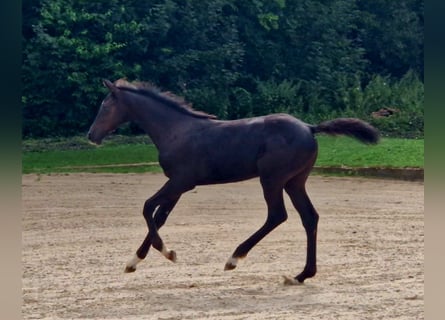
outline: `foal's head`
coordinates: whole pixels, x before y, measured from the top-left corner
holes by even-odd
[[[127,108],[119,100],[119,93],[120,89],[114,84],[108,80],[104,80],[103,83],[110,91],[109,93],[103,101],[96,117],[88,132],[88,139],[95,144],[100,144],[105,136],[114,131],[119,125],[128,121]]]

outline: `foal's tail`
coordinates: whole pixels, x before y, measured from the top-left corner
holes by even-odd
[[[337,118],[337,119],[326,121],[316,125],[310,126],[312,133],[325,133],[331,135],[346,135],[355,138],[360,141],[367,144],[376,144],[379,140],[379,131],[368,123],[359,119],[355,118]]]

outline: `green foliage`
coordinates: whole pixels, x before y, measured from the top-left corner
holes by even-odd
[[[357,1],[357,6],[361,13],[361,19],[357,21],[358,35],[366,52],[366,57],[370,63],[368,69],[370,73],[381,74],[390,74],[398,78],[403,76],[409,69],[414,70],[423,80],[424,68],[424,44],[423,40],[424,26],[424,0],[405,0],[401,1],[383,0],[374,0],[372,1]]]
[[[273,79],[268,81],[259,81],[257,87],[257,93],[254,100],[254,106],[253,110],[255,115],[264,115],[270,113],[292,113],[297,114],[302,111],[302,100],[298,93],[299,89],[299,85],[296,85],[289,81],[285,80],[277,84]]]
[[[253,117],[253,94],[244,88],[240,87],[236,87],[231,90],[231,94],[229,97],[230,101],[229,102],[229,106],[227,112],[227,118],[232,120],[237,119],[249,117]]]
[[[424,130],[424,111],[423,107],[424,99],[424,85],[413,71],[410,70],[400,81],[396,81],[392,80],[388,77],[376,76],[362,89],[358,86],[349,92],[347,108],[351,110],[353,115],[366,119],[382,131],[382,134],[386,136],[396,136],[408,138],[422,138]],[[382,108],[388,108],[396,110],[396,113],[388,117],[378,118],[373,118],[369,116]]]
[[[103,78],[114,80],[123,77],[133,80],[150,81],[164,89],[185,97],[198,109],[214,114],[226,120],[275,112],[289,112],[309,122],[316,122],[336,116],[356,116],[372,121],[389,136],[423,136],[423,0],[378,0],[370,2],[354,0],[303,0],[299,1],[233,0],[154,0],[150,1],[122,0],[99,1],[49,0],[37,1],[23,0],[23,67],[22,72],[23,94],[23,137],[69,136],[86,132],[106,92],[101,83]],[[370,114],[383,106],[401,109],[398,115],[385,119],[372,120]],[[120,131],[127,133],[140,132],[131,125]]]
[[[100,3],[68,0],[52,1],[42,1],[36,24],[29,27],[31,35],[24,43],[23,82],[23,100],[24,104],[23,117],[24,136],[31,136],[71,135],[87,128],[92,119],[91,102],[99,103],[98,96],[103,95],[105,91],[101,89],[101,78],[108,77],[135,76],[140,68],[136,63],[124,65],[116,59],[108,59],[128,50],[128,46],[134,45],[124,40],[128,35],[141,32],[142,27],[130,21],[126,29],[120,24],[131,19],[126,13],[125,8],[116,1],[112,1],[105,7]],[[123,22],[110,24],[110,20]]]

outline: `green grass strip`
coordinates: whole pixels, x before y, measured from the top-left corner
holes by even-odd
[[[388,138],[384,138],[376,145],[365,145],[351,138],[345,137],[337,137],[319,136],[317,138],[319,145],[319,153],[316,166],[328,166],[339,167],[343,166],[352,167],[374,167],[397,168],[408,168],[406,167],[420,168],[424,168],[424,140]]]

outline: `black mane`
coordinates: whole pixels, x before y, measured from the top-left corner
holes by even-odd
[[[148,97],[154,99],[175,109],[181,112],[195,117],[200,118],[216,119],[217,117],[213,115],[200,111],[194,110],[191,104],[187,102],[182,98],[168,91],[162,91],[157,87],[149,83],[143,82],[133,82],[131,83],[122,79],[118,79],[115,83],[116,86],[122,90],[128,91]]]

